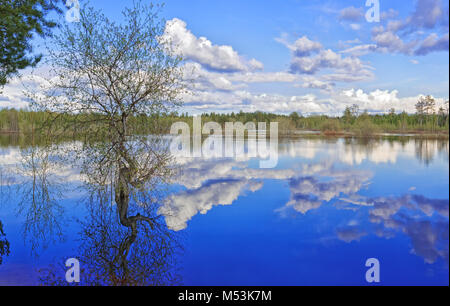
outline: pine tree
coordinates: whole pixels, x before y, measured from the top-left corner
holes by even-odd
[[[33,55],[33,48],[31,42],[34,34],[44,37],[51,35],[51,30],[58,24],[46,18],[48,13],[52,11],[56,11],[60,13],[61,11],[56,5],[59,0],[0,0],[0,40],[1,44],[0,53],[0,88],[8,82],[8,79],[17,74],[19,70],[35,65],[40,62],[42,55]]]

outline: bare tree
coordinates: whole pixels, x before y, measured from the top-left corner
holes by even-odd
[[[102,174],[97,177],[106,181],[96,183],[103,184],[111,181],[114,186],[114,196],[121,224],[135,232],[138,222],[145,222],[152,226],[152,219],[141,215],[128,216],[128,208],[134,192],[146,190],[154,177],[163,178],[169,176],[170,170],[167,166],[171,160],[167,148],[156,140],[132,135],[129,130],[128,121],[132,116],[147,115],[167,112],[181,104],[179,97],[184,91],[183,71],[180,67],[181,58],[173,53],[171,41],[164,35],[165,23],[158,16],[161,7],[134,2],[134,8],[123,10],[124,24],[117,24],[109,20],[100,12],[86,6],[81,10],[79,23],[65,25],[60,35],[56,36],[53,49],[49,50],[53,77],[48,80],[49,85],[44,95],[29,95],[33,98],[35,107],[53,114],[47,130],[52,132],[52,123],[62,116],[68,128],[75,126],[80,127],[78,131],[84,138],[84,144],[77,154],[67,154],[82,159],[85,173],[91,171]],[[64,114],[71,114],[75,119],[68,119]],[[104,176],[106,169],[111,169],[109,175]]]
[[[179,96],[184,90],[182,70],[180,66],[181,58],[173,53],[171,41],[164,35],[165,23],[158,16],[160,7],[151,5],[144,5],[137,1],[133,8],[123,10],[125,24],[118,24],[109,20],[100,12],[86,6],[81,10],[79,23],[65,23],[60,34],[55,37],[54,42],[49,49],[49,60],[53,77],[48,80],[49,85],[44,95],[31,95],[36,108],[51,112],[57,117],[66,114],[78,114],[75,120],[68,123],[72,125],[77,124],[89,135],[111,140],[124,140],[128,135],[128,121],[131,116],[146,115],[166,112],[180,104]]]

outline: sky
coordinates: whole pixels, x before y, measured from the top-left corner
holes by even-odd
[[[435,0],[415,0],[397,1],[379,0],[380,14],[379,22],[367,20],[366,14],[373,6],[366,6],[366,0],[327,1],[315,0],[238,0],[166,0],[162,16],[167,21],[165,33],[179,46],[177,50],[186,60],[184,64],[192,74],[189,78],[194,80],[191,92],[182,97],[184,104],[181,111],[196,114],[207,112],[225,113],[262,111],[288,114],[294,112],[306,115],[322,114],[340,115],[346,107],[356,104],[362,109],[374,113],[384,113],[394,108],[398,111],[414,112],[416,102],[420,95],[431,95],[436,98],[438,105],[442,105],[449,97],[449,10],[447,1]],[[41,67],[33,71],[27,70],[5,87],[0,95],[0,107],[24,108],[29,104],[23,93],[23,85],[38,86],[44,81],[39,77],[44,75],[45,67]],[[122,9],[132,1],[104,0],[94,0],[90,3],[113,20],[120,22]]]

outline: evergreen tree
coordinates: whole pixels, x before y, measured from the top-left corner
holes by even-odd
[[[9,78],[18,73],[19,70],[36,65],[41,59],[43,55],[33,55],[33,48],[31,42],[34,34],[44,37],[51,35],[51,31],[57,24],[46,17],[52,11],[62,12],[56,5],[59,0],[0,0],[0,40],[1,44],[0,53],[0,88],[7,83]]]

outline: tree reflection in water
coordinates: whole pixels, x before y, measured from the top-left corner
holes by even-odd
[[[124,21],[119,24],[112,22],[101,12],[89,6],[82,10],[79,23],[61,27],[61,31],[53,39],[52,48],[49,52],[50,74],[47,88],[28,92],[33,109],[45,112],[47,116],[42,130],[49,140],[49,148],[57,153],[49,156],[61,156],[65,165],[80,169],[90,195],[90,219],[82,222],[80,257],[87,276],[84,283],[103,284],[157,285],[165,282],[166,278],[160,275],[172,252],[170,234],[157,219],[155,207],[159,201],[158,190],[172,175],[169,165],[171,159],[167,146],[161,139],[135,136],[138,132],[132,123],[142,117],[169,113],[181,105],[180,99],[186,87],[181,58],[175,51],[171,42],[161,38],[165,32],[165,23],[159,17],[160,7],[137,1],[131,7],[123,10]],[[144,126],[149,135],[156,135],[161,128],[155,119]],[[58,141],[59,137],[70,137],[82,142],[61,145]],[[108,205],[115,211],[115,218],[109,217]]]
[[[32,255],[38,256],[40,250],[45,249],[52,243],[64,240],[63,230],[65,222],[64,210],[63,206],[59,202],[64,191],[63,184],[60,182],[61,178],[55,174],[60,166],[57,160],[51,156],[52,152],[50,148],[34,146],[35,145],[21,151],[22,158],[22,162],[16,170],[19,175],[27,178],[17,185],[17,189],[16,193],[20,195],[17,207],[17,213],[24,217],[23,228],[24,241],[30,245]]]
[[[172,233],[165,227],[163,223],[153,218],[151,222],[138,220],[135,216],[130,218],[131,209],[127,212],[121,212],[128,216],[120,217],[115,207],[110,205],[109,196],[106,190],[92,195],[87,203],[88,212],[86,220],[80,221],[82,228],[79,237],[81,243],[76,257],[80,262],[82,268],[81,277],[81,285],[169,285],[177,283],[178,279],[175,266],[174,255],[178,248],[178,244]],[[44,284],[58,283],[65,284],[64,271],[59,271],[59,279],[52,274],[43,277]],[[153,208],[149,206],[136,209],[144,212],[148,216],[154,215]],[[128,226],[122,225],[121,218],[126,218]]]
[[[6,234],[4,231],[4,227],[2,222],[0,219],[0,266],[3,262],[3,257],[9,256],[10,252],[10,244],[8,240],[6,238]],[[1,199],[0,204],[6,199],[8,195],[6,191],[6,187],[8,184],[8,182],[1,166],[0,167],[0,201]]]
[[[3,230],[3,225],[0,219],[0,266],[3,262],[3,258],[4,256],[8,256],[10,253],[10,244],[8,240],[6,239],[6,235]]]
[[[177,237],[166,226],[164,220],[158,217],[157,210],[164,195],[164,187],[169,181],[173,174],[169,164],[171,159],[166,142],[157,137],[135,137],[129,140],[123,139],[110,143],[98,143],[68,152],[63,156],[76,156],[72,162],[81,162],[81,173],[85,182],[83,188],[88,194],[85,203],[87,210],[86,218],[79,221],[81,228],[78,251],[73,257],[80,260],[81,272],[81,285],[169,285],[179,283],[176,268],[176,253],[181,250]],[[66,268],[62,265],[42,269],[41,280],[43,284],[67,284],[64,277]]]

